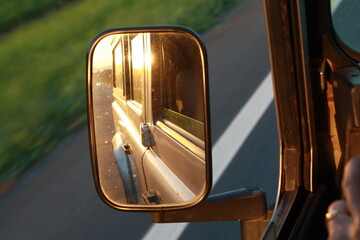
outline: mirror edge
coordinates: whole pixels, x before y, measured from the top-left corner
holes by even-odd
[[[86,83],[87,105],[87,117],[89,140],[90,153],[92,169],[92,173],[95,186],[98,195],[105,204],[118,210],[127,211],[136,211],[147,212],[162,211],[179,210],[191,208],[203,202],[208,196],[212,188],[212,152],[210,110],[209,85],[208,67],[207,54],[205,45],[198,34],[188,27],[174,25],[172,26],[146,26],[130,27],[114,28],[108,29],[97,34],[91,42],[88,48],[86,58]],[[92,59],[95,47],[102,39],[109,35],[116,33],[128,33],[145,32],[143,31],[156,32],[181,32],[189,35],[196,40],[201,50],[204,66],[203,72],[205,80],[203,83],[204,87],[204,93],[205,99],[204,103],[205,115],[205,158],[207,159],[206,164],[206,182],[204,192],[196,199],[188,203],[174,205],[168,204],[160,206],[152,205],[147,206],[145,205],[119,205],[110,200],[103,191],[100,185],[100,183],[97,160],[97,155],[95,137],[93,101],[92,100]]]

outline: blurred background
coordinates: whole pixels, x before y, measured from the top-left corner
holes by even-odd
[[[216,25],[219,14],[239,3],[235,0],[216,0],[212,1],[200,0],[149,0],[109,0],[105,1],[85,0],[15,0],[0,2],[0,77],[1,81],[0,92],[0,157],[0,186],[16,180],[25,170],[55,149],[63,138],[86,125],[85,59],[88,46],[97,33],[109,28],[143,25],[185,25],[197,31],[202,32]]]
[[[200,33],[207,47],[209,61],[211,117],[212,125],[212,143],[216,143],[270,71],[264,13],[262,0],[108,0],[104,1],[86,0],[14,0],[0,2],[0,200],[0,239],[158,239],[162,240],[177,239],[240,239],[240,224],[236,222],[219,222],[180,224],[152,224],[148,213],[119,212],[106,206],[98,197],[93,183],[87,130],[86,89],[86,54],[91,41],[100,32],[109,28],[143,25],[184,25]],[[277,189],[279,148],[274,105],[272,102],[259,119],[248,120],[255,123],[244,143],[238,145],[238,151],[213,187],[212,194],[228,191],[247,186],[259,186],[266,191],[268,203],[275,203]],[[222,155],[214,157],[213,161],[225,161]],[[244,126],[248,123],[238,123]],[[223,144],[224,152],[227,146]]]

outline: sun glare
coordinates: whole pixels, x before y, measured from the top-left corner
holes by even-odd
[[[113,39],[117,37],[112,35],[104,38],[97,44],[95,50],[94,49],[93,62],[93,67],[94,71],[102,70],[103,69],[107,68],[111,68],[112,64],[112,51],[113,47],[112,44],[117,41],[113,41],[115,40]]]

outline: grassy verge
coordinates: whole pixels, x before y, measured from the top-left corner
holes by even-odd
[[[34,21],[30,24],[21,25],[1,39],[0,50],[0,83],[0,184],[15,178],[32,164],[53,150],[63,138],[75,129],[85,125],[86,119],[85,60],[88,45],[93,37],[99,32],[107,28],[137,25],[168,25],[173,24],[186,25],[200,32],[210,28],[216,24],[216,18],[221,12],[235,4],[237,0],[221,0],[209,2],[209,0],[136,0],[109,0],[105,1],[83,0],[54,12]]]
[[[63,7],[70,3],[77,1],[78,0],[16,0],[12,0],[10,1],[4,1],[0,2],[0,33],[3,33],[15,28],[20,25],[28,21],[39,18],[52,11]]]

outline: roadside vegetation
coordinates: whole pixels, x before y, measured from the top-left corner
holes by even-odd
[[[13,29],[22,24],[26,24],[26,22],[39,18],[51,12],[59,9],[67,5],[67,4],[76,2],[78,0],[13,0],[9,1],[4,1],[0,2],[0,34],[7,32]]]
[[[199,32],[206,30],[216,25],[217,17],[222,12],[238,3],[238,0],[136,0],[109,0],[105,1],[85,0],[74,1],[64,0],[60,1],[40,0],[25,1],[17,0],[0,3],[0,15],[2,20],[0,24],[0,117],[0,185],[10,180],[18,178],[20,174],[35,162],[50,153],[59,143],[62,139],[77,129],[86,125],[85,57],[89,43],[97,33],[108,28],[138,25],[168,25],[172,24],[189,26]],[[20,11],[21,3],[30,2],[28,12]],[[39,9],[35,8],[35,3],[44,2]]]

